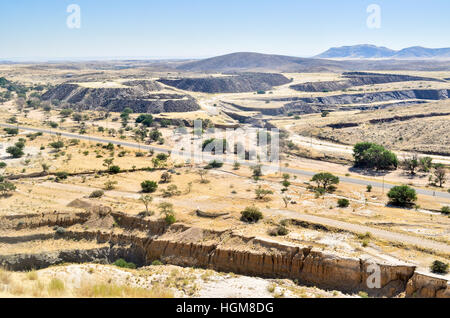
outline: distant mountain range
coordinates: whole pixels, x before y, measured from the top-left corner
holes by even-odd
[[[397,59],[450,59],[450,48],[443,48],[431,49],[418,46],[406,48],[398,51],[383,47],[372,45],[365,45],[344,46],[332,48],[323,53],[316,56],[315,58],[326,59],[340,58],[347,59],[367,59],[374,58]]]
[[[370,70],[405,70],[428,71],[439,71],[450,70],[450,59],[444,60],[426,59],[428,60],[412,59],[414,60],[398,59],[372,60],[373,59],[336,60],[321,58],[306,58],[278,55],[264,54],[248,52],[240,52],[199,60],[194,60],[172,64],[173,67],[181,71],[202,72],[264,72],[268,71],[277,72],[334,72],[347,71]],[[355,57],[356,53],[345,55]],[[388,52],[389,49],[384,48],[384,52]],[[370,54],[373,58],[374,53]]]

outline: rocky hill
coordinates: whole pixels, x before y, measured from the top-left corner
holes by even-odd
[[[370,93],[350,94],[343,94],[319,97],[299,97],[279,98],[271,99],[271,101],[286,102],[282,107],[271,108],[249,107],[232,104],[235,108],[245,111],[253,111],[272,116],[283,115],[290,113],[302,114],[319,113],[325,110],[331,111],[338,110],[357,110],[381,109],[389,107],[423,103],[427,101],[435,101],[448,99],[450,96],[450,90],[442,89],[418,89],[414,90],[400,90]],[[375,104],[382,102],[384,104]]]
[[[438,81],[443,82],[443,80],[432,78],[414,76],[391,74],[370,73],[362,72],[350,72],[342,74],[345,80],[336,81],[310,82],[292,85],[291,88],[298,91],[311,92],[315,92],[334,91],[346,89],[356,86],[360,86],[378,84],[398,82],[417,81]]]
[[[284,72],[288,73],[309,72],[335,72],[369,70],[402,70],[425,71],[439,71],[450,70],[450,60],[435,60],[430,59],[426,60],[420,60],[419,56],[412,60],[395,59],[383,60],[372,60],[368,59],[350,60],[332,60],[324,59],[326,55],[321,55],[316,58],[302,58],[289,56],[241,52],[199,60],[191,61],[166,66],[174,68],[179,71],[202,72],[273,72]]]
[[[197,78],[167,79],[163,79],[159,80],[161,83],[184,90],[196,92],[213,93],[232,93],[249,92],[263,90],[269,90],[276,86],[284,85],[292,81],[280,74],[258,73],[250,73],[248,74],[243,74],[219,77]]]
[[[61,84],[47,91],[42,97],[43,100],[57,100],[67,103],[73,108],[81,110],[94,109],[106,109],[110,111],[119,112],[128,107],[137,113],[185,112],[200,110],[200,108],[195,99],[187,95],[168,93],[161,91],[162,86],[156,82],[150,81],[134,81],[125,83],[120,87],[87,87],[77,84]]]

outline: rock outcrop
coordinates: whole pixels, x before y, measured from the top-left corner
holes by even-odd
[[[196,92],[213,93],[234,93],[260,91],[264,91],[272,89],[275,86],[285,85],[291,81],[281,74],[259,73],[247,73],[243,74],[218,77],[192,78],[170,79],[160,79],[159,82],[179,89]]]
[[[448,99],[450,95],[450,90],[444,89],[419,89],[417,90],[407,90],[389,91],[370,93],[350,94],[346,94],[307,98],[299,97],[272,99],[272,101],[284,101],[288,102],[284,106],[275,108],[263,107],[265,108],[256,108],[242,106],[233,104],[234,107],[245,111],[257,111],[265,115],[275,116],[290,113],[307,114],[320,112],[324,110],[345,110],[350,108],[356,110],[378,109],[403,105],[411,103],[417,104],[430,100],[441,100]],[[393,103],[375,104],[379,102],[391,102]],[[359,104],[354,107],[353,104]]]
[[[351,88],[351,87],[369,85],[389,83],[415,81],[431,81],[444,82],[443,80],[432,78],[415,76],[392,74],[369,73],[363,72],[348,72],[341,75],[345,78],[345,80],[335,81],[313,82],[302,83],[290,86],[294,90],[306,92],[323,92],[343,90]]]
[[[49,90],[41,96],[43,100],[58,100],[69,104],[69,106],[79,110],[100,109],[119,112],[128,107],[137,113],[185,112],[196,111],[200,108],[195,99],[187,95],[175,94],[170,94],[159,92],[161,85],[153,81],[131,81],[123,84],[130,87],[116,87],[112,88],[106,87],[96,88],[88,87],[84,87],[77,84],[63,84]]]
[[[416,272],[413,276],[408,282],[406,290],[406,297],[429,298],[450,298],[450,286],[448,280],[441,278],[423,274]]]

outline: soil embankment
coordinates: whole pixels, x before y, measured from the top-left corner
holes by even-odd
[[[68,262],[82,263],[87,262],[109,263],[119,258],[124,258],[141,266],[147,265],[158,259],[168,264],[192,267],[209,268],[215,270],[268,278],[285,278],[295,280],[302,284],[351,293],[365,290],[369,295],[393,297],[399,295],[427,297],[450,297],[450,293],[446,280],[415,273],[415,266],[375,262],[380,268],[381,288],[373,289],[367,287],[367,281],[371,274],[371,266],[375,261],[368,259],[343,257],[310,248],[287,244],[254,237],[248,237],[229,231],[217,231],[176,224],[169,227],[160,221],[130,216],[122,213],[111,212],[107,207],[95,207],[91,212],[74,215],[37,215],[20,218],[9,218],[2,220],[2,228],[18,229],[15,236],[0,237],[2,244],[22,244],[28,240],[42,239],[42,249],[53,240],[66,240],[72,242],[91,242],[99,246],[50,252],[6,254],[0,256],[0,265],[13,270],[28,270]],[[19,235],[26,229],[42,229],[47,228],[47,234],[42,236]],[[48,227],[57,227],[55,234],[48,234]]]

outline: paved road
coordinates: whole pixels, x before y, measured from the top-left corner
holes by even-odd
[[[310,223],[323,225],[348,231],[354,233],[362,234],[369,233],[373,236],[391,242],[397,242],[409,245],[412,245],[428,249],[431,249],[447,253],[450,253],[450,245],[445,243],[435,241],[405,234],[398,233],[362,225],[345,222],[340,221],[328,218],[285,210],[276,210],[266,209],[263,213],[281,216]]]
[[[109,143],[137,149],[148,150],[154,150],[154,151],[167,153],[170,151],[165,148],[146,145],[141,145],[124,141],[113,140],[97,137],[86,135],[82,135],[52,130],[41,129],[37,128],[17,126],[13,125],[0,123],[0,127],[17,128],[27,131],[38,132],[55,135],[61,135],[62,137],[73,138],[95,142],[105,143]],[[395,186],[391,184],[360,179],[345,177],[340,177],[341,182],[365,186],[370,185],[377,188],[381,188],[383,187],[387,190]],[[315,172],[286,167],[282,167],[267,165],[263,165],[263,167],[279,170],[282,172],[299,175],[312,176],[317,172]],[[416,188],[417,194],[450,199],[450,193],[446,192],[440,192],[424,189]],[[202,159],[213,160],[218,158],[215,156],[202,154]],[[242,165],[249,166],[255,165],[254,163],[248,162],[243,162]],[[235,161],[224,160],[228,163],[232,164]]]

